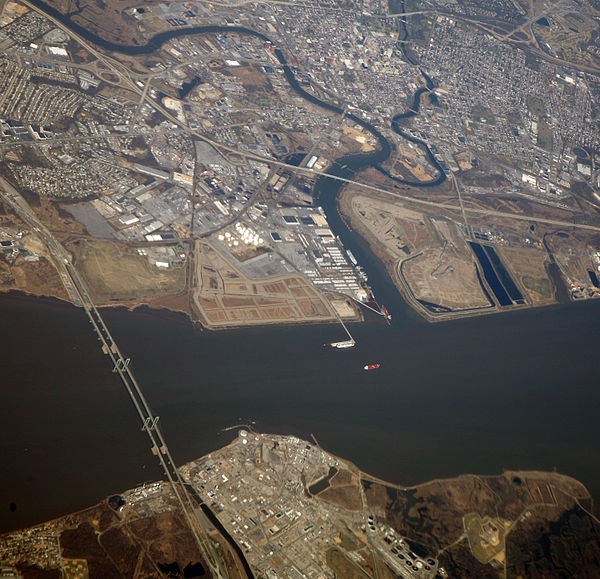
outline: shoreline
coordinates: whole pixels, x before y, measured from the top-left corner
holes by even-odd
[[[283,67],[284,76],[291,88],[302,98],[328,111],[344,115],[372,135],[378,143],[378,147],[369,152],[347,154],[335,160],[326,172],[318,178],[313,189],[314,203],[323,205],[320,198],[320,188],[329,181],[329,176],[354,176],[369,167],[377,167],[390,156],[391,148],[390,142],[377,127],[356,114],[344,112],[339,105],[322,99],[306,91],[300,86],[281,49],[276,47],[275,56]],[[143,45],[118,45],[104,39],[93,32],[73,22],[68,15],[63,14],[41,0],[33,0],[33,4],[40,10],[64,23],[78,35],[106,50],[133,55],[149,54],[162,47],[165,42],[174,37],[221,32],[243,34],[271,41],[264,33],[240,26],[225,26],[211,25],[164,31],[154,35]],[[287,319],[280,321],[255,321],[212,326],[201,314],[198,320],[193,320],[194,308],[190,305],[190,311],[176,310],[186,314],[193,323],[200,323],[204,328],[213,330],[255,326],[289,325],[323,323],[337,323],[335,318],[328,320],[307,320]],[[445,180],[445,173],[440,168],[440,176],[432,182],[419,183],[405,182],[416,186],[431,187]],[[338,182],[333,189],[333,201],[335,206],[340,193],[345,187],[345,183]],[[153,304],[143,301],[135,302],[131,304],[118,304],[133,310],[143,304],[154,309]],[[352,318],[346,318],[346,321],[360,321],[363,317],[359,307],[352,306],[357,314]],[[437,163],[426,143],[420,143],[436,167]],[[416,103],[420,98],[420,92],[429,88],[418,89],[414,97]],[[399,133],[410,142],[414,140]],[[113,307],[112,303],[108,305],[99,307]],[[354,165],[352,169],[347,168],[350,164]]]
[[[415,317],[415,325],[401,317],[389,328],[371,316],[366,323],[356,327],[359,347],[342,353],[328,351],[321,344],[334,338],[335,330],[324,327],[250,328],[243,332],[207,333],[193,327],[185,317],[167,310],[138,309],[137,313],[116,310],[106,317],[122,344],[123,350],[135,360],[134,372],[149,381],[148,396],[166,424],[175,425],[173,448],[177,448],[183,462],[220,446],[219,433],[224,426],[255,419],[260,430],[267,432],[291,432],[306,439],[313,431],[322,446],[363,466],[365,471],[399,486],[413,485],[438,477],[453,477],[461,473],[502,471],[504,467],[516,469],[532,467],[549,472],[556,463],[560,471],[576,477],[593,489],[595,500],[599,495],[595,466],[579,464],[560,447],[555,451],[545,451],[542,456],[536,455],[536,436],[528,428],[527,416],[519,414],[498,417],[498,429],[506,424],[532,435],[533,441],[517,452],[512,452],[514,434],[501,447],[482,450],[478,441],[465,441],[444,422],[446,402],[468,391],[479,409],[476,414],[468,413],[467,424],[478,431],[481,423],[479,405],[484,419],[499,398],[509,401],[515,391],[515,401],[527,402],[533,393],[552,397],[566,406],[570,397],[562,388],[569,370],[559,368],[536,383],[507,381],[508,395],[500,394],[496,387],[504,387],[505,379],[489,382],[504,368],[511,375],[511,366],[499,360],[492,367],[483,361],[474,368],[486,385],[464,391],[460,371],[471,355],[462,348],[451,346],[454,340],[483,347],[474,353],[489,354],[496,345],[510,339],[518,327],[518,336],[536,336],[539,321],[546,342],[554,344],[553,330],[577,319],[585,323],[588,346],[585,352],[592,353],[592,319],[598,311],[598,304],[553,305],[546,309],[553,323],[543,323],[545,313],[521,312],[511,318],[497,317],[484,324],[478,320],[444,326],[429,326]],[[113,380],[84,316],[59,299],[38,298],[16,292],[4,301],[5,310],[19,312],[7,325],[7,336],[23,327],[25,340],[18,332],[11,340],[17,361],[28,359],[26,349],[43,342],[47,331],[41,320],[39,329],[30,322],[46,312],[54,324],[74,326],[85,349],[85,368],[72,370],[90,378],[90,395],[108,408],[124,407],[122,393]],[[349,401],[364,400],[364,416],[382,415],[384,432],[373,441],[381,445],[381,458],[372,456],[372,447],[352,438],[350,428],[344,426],[344,409],[324,410],[339,397],[334,386],[330,394],[323,384],[347,379]],[[74,409],[80,387],[66,379],[63,387],[59,371],[52,370],[54,363],[45,357],[36,390],[49,397],[50,405],[63,397]],[[422,401],[432,411],[423,415],[434,423],[420,427],[416,418],[405,426],[396,427],[398,417],[391,408],[405,395],[397,393],[399,388]],[[47,404],[19,385],[37,384],[26,372],[21,383],[17,372],[13,382],[23,394],[8,392],[12,397],[6,401],[7,407],[40,414],[40,425],[44,425]],[[575,452],[594,410],[584,404],[583,411],[567,419],[576,431],[562,434],[552,424],[552,416],[538,409],[544,416],[543,429],[549,426],[548,437],[564,436]],[[281,354],[291,347],[300,349],[298,359],[311,365],[309,384],[294,378],[294,372],[282,361]],[[445,368],[424,370],[420,363],[443,354],[457,362],[448,364],[448,384],[420,391],[415,385],[424,380],[433,384],[446,374]],[[116,489],[133,487],[140,479],[138,474],[128,476],[123,487],[109,475],[107,485],[96,485],[85,501],[75,504],[81,508]],[[452,443],[454,437],[476,455],[476,461],[451,452],[443,455],[428,442],[444,445]],[[15,472],[22,476],[32,459],[21,449],[12,449],[10,439],[5,442],[7,455],[15,459]],[[317,426],[319,416],[306,418],[305,411],[314,407],[307,400],[312,397],[324,405],[323,415],[335,424],[341,421],[341,432],[330,425]],[[28,447],[60,456],[52,441],[47,448],[46,433],[30,434]],[[157,358],[163,356],[178,367],[192,353],[196,362],[178,372],[172,386],[168,385],[171,374]],[[26,516],[28,492],[18,489],[9,496],[19,504],[19,517]],[[217,351],[236,351],[243,346],[242,365],[227,369],[229,354],[216,355]],[[265,372],[258,355],[273,347],[274,359],[282,362]],[[70,413],[65,418],[66,423],[54,437],[70,435],[80,429],[77,420],[71,420]],[[361,368],[370,358],[382,362],[383,368],[379,373],[362,373]],[[194,424],[203,408],[209,412],[204,417],[206,432],[198,433]],[[56,360],[68,362],[74,342],[63,341],[60,348],[68,351]],[[398,449],[394,438],[401,439],[414,436],[412,448]],[[577,357],[576,363],[586,369],[581,376],[589,375],[594,361]],[[542,361],[536,352],[531,352],[532,372],[541,367]],[[186,347],[167,348],[177,336],[185,340]],[[210,361],[205,378],[199,383],[196,372],[206,366],[206,360]],[[588,381],[579,396],[589,391],[595,399],[598,394]],[[368,424],[358,428],[357,434],[373,435]],[[118,432],[134,432],[127,418]],[[260,402],[250,402],[257,397],[273,403],[266,410]],[[201,452],[188,448],[196,435]],[[96,409],[85,414],[87,422],[95,421]],[[93,447],[92,451],[101,461],[104,456],[102,449]],[[282,379],[290,382],[290,388],[279,392]],[[223,410],[233,397],[238,399],[231,410]],[[126,448],[140,446],[135,435]],[[420,465],[416,457],[422,452],[427,465]],[[441,420],[440,434],[429,430]],[[492,432],[484,436],[483,444],[494,440]],[[420,355],[426,344],[431,348],[429,356]],[[441,333],[445,337],[440,343],[432,338]],[[100,435],[89,433],[92,445]],[[515,338],[519,346],[527,346],[521,338]],[[70,491],[77,501],[77,488]],[[43,515],[28,521],[50,518]],[[306,394],[299,393],[302,386],[307,388]],[[54,385],[60,385],[60,390],[54,393]],[[128,449],[120,452],[129,457]],[[35,340],[26,337],[33,332]]]
[[[96,305],[99,310],[121,310],[132,312],[145,309],[151,312],[162,313],[178,317],[183,317],[195,327],[204,330],[217,332],[239,330],[247,328],[274,327],[314,326],[327,324],[338,325],[339,321],[335,319],[319,320],[292,320],[251,323],[244,322],[239,324],[213,326],[193,319],[189,312],[179,309],[150,303],[146,301],[140,301],[132,304],[122,303]],[[40,294],[21,289],[12,289],[0,290],[0,295],[5,295],[11,297],[21,298],[66,304],[83,310],[82,306],[77,305],[67,299],[52,295]],[[364,323],[366,320],[360,309],[356,307],[357,315],[349,319],[343,319],[344,323]]]
[[[264,438],[272,438],[293,439],[298,438],[303,442],[317,448],[330,457],[336,459],[342,466],[358,476],[359,480],[380,485],[402,491],[409,491],[436,484],[449,484],[470,479],[481,479],[518,476],[525,478],[531,477],[540,478],[545,480],[560,479],[574,486],[578,485],[587,496],[582,499],[591,501],[591,509],[586,509],[580,502],[580,497],[573,497],[586,512],[590,516],[598,520],[594,498],[585,484],[575,477],[565,473],[535,469],[521,469],[503,468],[499,473],[476,473],[472,472],[462,473],[452,476],[431,478],[411,485],[405,485],[389,481],[364,471],[352,461],[322,448],[318,441],[299,438],[292,434],[280,434],[261,432],[257,432],[245,425],[238,425],[235,437],[229,442],[218,448],[212,450],[206,454],[187,461],[177,467],[178,470],[189,468],[197,462],[210,457],[214,458],[230,449],[239,443],[239,432],[247,429],[252,433]],[[108,499],[112,496],[126,493],[141,487],[114,491],[109,495],[103,497],[94,504],[21,528],[5,531],[0,531],[0,538],[22,530],[32,529],[44,525],[54,525],[64,519],[77,516],[107,504]],[[145,482],[144,485],[161,482],[166,484],[166,479],[161,477],[155,480]]]
[[[373,240],[368,229],[365,233],[364,227],[354,221],[346,206],[350,201],[347,197],[354,194],[342,191],[340,195],[336,197],[336,207],[339,215],[346,228],[354,235],[359,237],[366,245],[376,260],[382,265],[399,295],[409,308],[427,322],[432,324],[456,320],[530,310],[536,310],[554,307],[560,305],[569,305],[581,302],[593,301],[593,298],[584,300],[575,300],[569,299],[568,303],[562,304],[556,299],[551,303],[539,304],[530,303],[514,305],[508,308],[503,308],[495,304],[491,306],[476,309],[447,312],[442,312],[435,314],[430,311],[416,299],[400,271],[405,262],[417,256],[419,254],[411,255],[406,258],[397,260],[393,259],[383,250],[379,248],[377,242]]]

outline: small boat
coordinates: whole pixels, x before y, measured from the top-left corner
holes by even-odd
[[[376,369],[380,368],[381,364],[368,364],[370,365],[365,365],[363,368],[363,370],[367,371]]]
[[[385,306],[386,305],[382,305],[381,308],[381,310],[384,316],[388,322],[391,321],[392,317],[391,315]]]

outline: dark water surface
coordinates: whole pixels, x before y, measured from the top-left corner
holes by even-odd
[[[600,302],[589,302],[429,325],[397,308],[392,328],[376,321],[351,328],[359,346],[347,351],[324,349],[322,343],[345,337],[338,326],[266,328],[214,333],[197,329],[183,317],[165,312],[110,310],[104,316],[122,350],[133,358],[132,367],[161,422],[176,460],[181,464],[230,442],[233,432],[220,433],[221,428],[254,419],[258,430],[315,436],[324,448],[353,461],[364,470],[397,483],[408,484],[466,472],[497,473],[503,468],[556,469],[582,480],[597,499],[600,495],[600,448],[596,414],[600,398],[597,370],[597,325]],[[0,297],[2,390],[0,454],[3,464],[0,486],[0,528],[4,530],[38,522],[94,503],[107,495],[161,476],[129,400],[102,353],[82,311],[66,304],[14,295]],[[381,362],[381,370],[365,373],[363,364]]]

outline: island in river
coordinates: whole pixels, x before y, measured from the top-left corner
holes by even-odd
[[[436,480],[412,487],[399,487],[364,473],[353,464],[295,436],[268,435],[242,429],[230,444],[179,468],[195,506],[194,512],[230,578],[311,576],[334,577],[428,578],[441,577],[594,577],[600,560],[600,522],[591,514],[592,500],[584,485],[563,474],[534,471],[508,471],[496,476],[463,475],[457,478]],[[26,577],[116,577],[211,577],[175,499],[174,490],[165,482],[155,482],[115,495],[90,508],[34,527],[0,535],[0,563]]]

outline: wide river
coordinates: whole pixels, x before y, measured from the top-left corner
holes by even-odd
[[[429,324],[408,309],[381,268],[342,223],[335,209],[336,184],[322,178],[315,189],[333,229],[366,267],[377,297],[386,304],[395,318],[389,328],[378,318],[350,328],[359,345],[350,351],[324,348],[323,343],[346,338],[339,325],[261,328],[212,333],[197,328],[183,316],[143,309],[132,312],[119,309],[105,311],[105,319],[122,351],[132,358],[131,366],[160,421],[176,461],[180,464],[227,444],[235,434],[222,428],[251,421],[257,430],[316,437],[323,448],[355,462],[361,469],[393,482],[407,485],[462,473],[499,473],[504,468],[557,470],[577,477],[600,500],[600,443],[596,417],[600,401],[597,360],[600,301]],[[39,522],[92,504],[108,495],[162,476],[130,400],[103,354],[82,310],[60,302],[13,295],[0,297],[1,438],[0,455],[4,462],[0,479],[0,531]],[[352,167],[343,168],[344,158],[333,172],[351,177]],[[366,373],[361,366],[375,362],[383,364],[379,370]],[[388,156],[385,148],[371,159]]]
[[[600,393],[598,386],[598,325],[600,302],[589,302],[428,325],[397,304],[391,328],[377,320],[351,327],[359,346],[346,352],[323,348],[322,343],[344,338],[340,326],[322,326],[250,329],[215,333],[202,331],[180,316],[166,312],[110,310],[104,315],[123,351],[132,357],[132,367],[163,426],[175,458],[180,464],[229,443],[235,433],[220,430],[241,422],[256,421],[257,430],[316,437],[323,448],[355,462],[362,469],[396,483],[407,484],[464,473],[499,473],[503,468],[552,469],[578,477],[600,499],[600,445],[597,422]],[[128,397],[104,356],[82,310],[60,302],[13,295],[0,297],[2,390],[0,451],[3,461],[0,488],[1,531],[33,523],[90,505],[106,496],[161,476]],[[364,373],[363,364],[380,361],[381,369]]]

